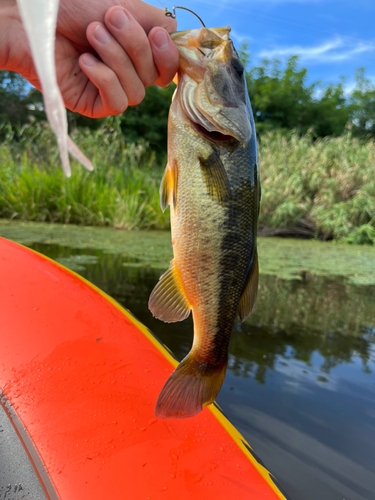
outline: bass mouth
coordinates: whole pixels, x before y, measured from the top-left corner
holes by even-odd
[[[234,141],[239,142],[231,136],[220,133],[222,132],[214,131],[209,131],[206,129],[201,125],[194,122],[190,120],[191,123],[194,129],[202,136],[203,136],[212,142],[228,143]]]

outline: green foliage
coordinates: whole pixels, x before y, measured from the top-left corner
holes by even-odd
[[[171,85],[167,88],[160,88],[155,85],[147,88],[144,100],[137,106],[129,107],[124,114],[120,115],[121,129],[127,143],[136,143],[142,140],[148,143],[160,160],[165,154],[167,143],[167,124],[170,104],[175,85]],[[5,136],[1,135],[4,130],[4,125],[9,125],[13,131],[13,137],[15,141],[22,140],[22,127],[30,122],[30,119],[45,120],[42,94],[27,83],[25,79],[16,73],[0,70],[0,128],[0,138]],[[70,134],[77,129],[87,128],[94,130],[111,123],[112,117],[101,119],[93,119],[68,111],[68,121]]]
[[[311,136],[298,137],[294,132],[288,135],[270,133],[262,136],[260,156],[260,166],[262,186],[262,197],[260,223],[269,227],[282,228],[308,223],[315,228],[315,236],[324,239],[333,239],[359,243],[375,243],[375,181],[373,173],[375,161],[375,144],[373,140],[364,141],[354,138],[349,134],[336,138],[327,138],[313,141]]]
[[[363,68],[356,72],[356,87],[348,98],[344,92],[344,80],[324,87],[318,82],[308,84],[307,69],[299,67],[297,57],[291,57],[284,68],[278,60],[265,60],[258,66],[250,68],[250,56],[245,45],[238,51],[245,65],[247,82],[261,144],[260,164],[263,193],[260,224],[269,228],[289,228],[295,226],[308,226],[316,237],[358,243],[375,243],[375,188],[373,170],[375,159],[373,139],[363,141],[375,137],[375,88],[367,78]],[[32,220],[43,220],[131,228],[168,228],[168,214],[162,214],[159,208],[158,186],[165,160],[168,114],[173,88],[162,89],[155,86],[149,87],[142,103],[127,110],[123,115],[99,120],[91,120],[73,113],[68,113],[70,129],[78,143],[97,166],[92,175],[76,167],[71,179],[65,179],[60,169],[56,141],[48,126],[42,122],[41,93],[30,89],[23,79],[13,73],[0,71],[0,216]]]
[[[121,129],[127,144],[139,142],[141,139],[149,144],[159,158],[164,157],[167,146],[167,126],[169,109],[175,86],[174,84],[166,88],[160,88],[154,85],[146,89],[146,94],[144,99],[139,105],[130,107],[119,117]],[[70,133],[77,128],[89,127],[93,131],[106,124],[111,124],[112,117],[101,119],[93,119],[68,111],[68,120]]]
[[[288,60],[283,70],[280,61],[276,59],[270,61],[265,58],[260,66],[254,67],[246,74],[248,90],[254,113],[258,134],[275,129],[297,129],[299,133],[303,134],[310,130],[318,137],[342,134],[350,116],[349,109],[346,103],[343,86],[343,80],[337,84],[331,84],[325,88],[318,82],[307,85],[307,68],[298,68],[298,59],[295,55]],[[242,52],[242,57],[246,59],[246,53]]]
[[[93,133],[86,130],[75,134],[74,139],[82,150],[86,152],[95,165],[94,173],[88,172],[78,165],[74,163],[72,178],[66,178],[60,168],[55,138],[47,124],[40,124],[23,128],[20,141],[16,143],[11,140],[0,145],[0,217],[34,221],[42,221],[105,226],[128,229],[139,228],[169,228],[169,216],[160,211],[158,189],[163,170],[156,162],[155,154],[149,151],[146,143],[126,145],[121,130],[119,117],[114,117],[111,124],[107,123]]]
[[[375,137],[375,87],[365,76],[365,68],[359,68],[356,73],[356,87],[351,95],[351,108],[355,134],[361,136],[366,136],[370,135]]]
[[[287,64],[285,70],[281,71],[281,63],[277,59],[270,61],[266,59],[262,61],[262,65],[253,68],[248,72],[246,76],[249,94],[257,124],[264,126],[259,129],[283,128],[287,129],[294,128],[299,128],[305,124],[304,117],[306,113],[306,109],[311,99],[311,95],[314,91],[316,84],[306,86],[307,69],[297,69],[297,56],[289,59]]]
[[[300,135],[311,131],[315,137],[338,136],[343,133],[347,125],[351,126],[353,135],[364,137],[368,136],[375,137],[375,86],[367,79],[363,67],[356,71],[356,87],[349,96],[344,93],[344,77],[337,83],[323,86],[320,81],[308,83],[308,69],[299,66],[297,55],[290,57],[284,67],[278,59],[269,60],[265,59],[257,66],[250,67],[251,58],[246,43],[239,50],[239,54],[244,63],[249,94],[259,135],[271,130],[297,130]],[[129,108],[121,117],[121,129],[128,143],[135,143],[142,139],[147,142],[160,158],[165,153],[167,142],[167,124],[169,107],[174,89],[174,84],[165,89],[154,86],[147,88],[145,98],[139,105]],[[5,71],[0,71],[0,123],[10,123],[12,127],[24,126],[33,115],[38,121],[44,119],[41,93],[31,88],[19,75]],[[78,128],[86,127],[95,130],[107,122],[107,118],[94,120],[68,111],[69,133]],[[13,139],[18,140],[17,132]]]
[[[139,105],[130,108],[121,116],[121,128],[127,142],[136,142],[141,138],[147,142],[158,154],[165,154],[167,146],[167,126],[169,109],[175,86],[173,84],[166,88],[161,88],[153,86],[146,89],[146,95],[144,99]]]
[[[338,136],[342,134],[350,118],[350,111],[346,103],[346,98],[344,92],[344,78],[337,84],[331,84],[322,90],[320,97],[312,100],[306,111],[306,117],[303,129],[307,128],[313,131],[317,137],[324,137],[332,135]]]
[[[96,166],[93,173],[86,172],[77,164],[73,165],[73,176],[69,179],[65,178],[61,169],[55,139],[47,124],[28,125],[18,130],[19,142],[13,142],[11,127],[6,133],[6,140],[0,143],[0,217],[34,221],[44,221],[109,226],[121,228],[152,228],[167,229],[169,225],[169,213],[162,214],[159,204],[159,185],[166,158],[159,162],[146,143],[128,144],[123,136],[121,117],[113,117],[95,131],[77,129],[73,138]],[[311,134],[300,137],[293,132],[283,134],[272,132],[263,135],[260,148],[260,167],[262,187],[262,200],[259,224],[268,228],[290,228],[306,225],[311,229],[311,235],[321,239],[332,239],[355,243],[375,243],[375,180],[373,174],[375,159],[375,144],[373,140],[364,141],[347,134],[341,137],[314,140]]]
[[[30,117],[32,116],[38,119],[45,119],[45,115],[41,106],[42,100],[41,94],[36,90],[29,91],[29,86],[24,78],[16,73],[10,71],[0,70],[0,125],[9,124],[13,127],[19,126],[28,122]]]

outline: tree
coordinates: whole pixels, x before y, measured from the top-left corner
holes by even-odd
[[[342,134],[350,118],[350,111],[344,91],[344,78],[337,84],[330,84],[322,90],[319,96],[312,100],[308,109],[306,118],[315,135],[319,137],[334,135],[338,136]]]
[[[276,59],[272,60],[264,59],[260,66],[253,67],[246,76],[249,94],[253,108],[255,121],[260,132],[276,128],[291,129],[296,128],[304,133],[311,125],[309,118],[309,110],[313,101],[313,95],[319,82],[307,85],[307,69],[297,67],[298,59],[296,55],[287,60],[286,68],[282,71],[280,61]]]
[[[154,85],[146,89],[146,95],[143,101],[138,105],[133,107],[129,107],[122,116],[121,125],[122,130],[128,142],[135,142],[141,138],[147,141],[154,150],[158,153],[165,153],[167,146],[167,128],[169,109],[175,86],[173,84],[166,88],[160,88]]]
[[[25,79],[18,74],[10,71],[0,70],[0,124],[9,123],[13,126],[21,125],[29,121],[29,117],[33,116],[38,119],[44,119],[45,115],[43,110],[42,101],[42,95],[36,89],[32,88]]]
[[[250,57],[247,44],[243,44],[239,50],[239,54],[245,66],[248,90],[254,113],[258,133],[274,129],[296,129],[302,134],[311,129],[316,136],[321,137],[332,135],[340,135],[344,130],[345,126],[350,118],[350,107],[344,92],[344,78],[338,84],[331,84],[325,87],[319,81],[309,84],[307,82],[307,69],[298,67],[298,56],[291,56],[283,69],[280,60],[275,59],[271,60],[263,59],[260,65],[256,66],[249,70]]]
[[[167,147],[167,132],[168,114],[172,96],[175,86],[171,85],[167,88],[160,88],[154,85],[147,88],[144,100],[138,105],[130,107],[122,114],[120,119],[121,129],[127,143],[133,143],[137,142],[141,139],[146,141],[157,154],[165,154]],[[102,119],[91,119],[72,112],[68,111],[69,130],[79,127],[88,127],[96,130],[99,126],[107,121],[111,122],[111,117]]]
[[[356,86],[352,93],[350,98],[351,112],[351,116],[354,127],[354,134],[361,136],[366,136],[370,135],[375,138],[375,86],[371,84],[370,80],[365,77],[365,68],[359,68],[356,72],[355,78],[356,80]]]

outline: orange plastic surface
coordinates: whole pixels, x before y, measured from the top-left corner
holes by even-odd
[[[18,414],[34,443],[61,500],[93,500],[220,499],[273,500],[284,497],[277,489],[268,473],[252,456],[241,443],[241,437],[219,411],[207,408],[194,418],[181,420],[161,420],[154,417],[154,406],[161,388],[174,368],[169,354],[136,319],[106,295],[67,269],[24,247],[0,238],[0,340],[0,386]]]

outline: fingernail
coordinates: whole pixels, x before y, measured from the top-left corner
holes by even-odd
[[[95,57],[88,53],[86,53],[82,55],[81,59],[85,66],[92,66],[97,63],[97,59]]]
[[[160,50],[165,50],[169,47],[169,43],[168,36],[163,30],[159,30],[154,34],[153,39],[153,41],[156,47]]]
[[[130,20],[130,19],[124,11],[119,9],[117,9],[112,12],[110,16],[109,21],[116,29],[122,29]]]
[[[97,41],[98,41],[102,44],[105,44],[109,42],[111,38],[109,33],[108,32],[102,25],[98,25],[95,29],[94,31],[94,35]]]

